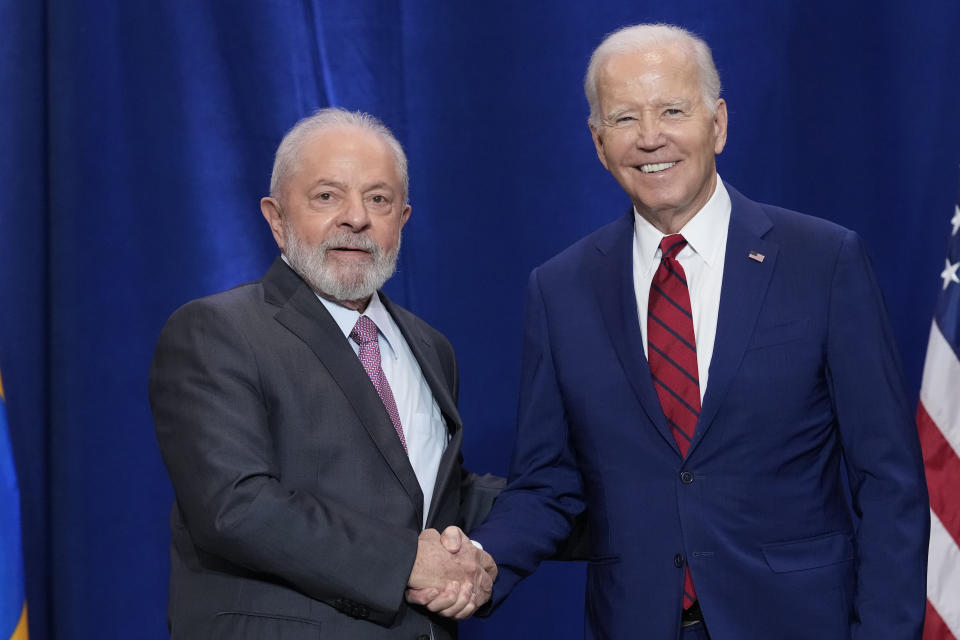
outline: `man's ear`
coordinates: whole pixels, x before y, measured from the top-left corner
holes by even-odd
[[[727,136],[728,115],[725,101],[722,98],[717,100],[716,108],[714,114],[713,122],[715,142],[714,147],[715,154],[719,155],[724,148]]]
[[[282,253],[284,250],[284,244],[283,223],[281,209],[279,201],[275,198],[267,196],[261,199],[260,204],[261,211],[270,228],[277,245]]]

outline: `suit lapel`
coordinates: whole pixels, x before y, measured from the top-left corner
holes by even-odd
[[[411,465],[382,402],[359,360],[336,323],[310,288],[279,258],[264,278],[265,297],[267,301],[280,307],[275,316],[276,320],[301,339],[313,352],[330,374],[354,409],[361,423],[409,496],[417,512],[418,521],[422,521],[423,495]]]
[[[608,226],[605,233],[597,241],[595,254],[591,256],[590,265],[596,298],[608,332],[615,347],[615,351],[630,384],[646,414],[668,444],[680,457],[680,452],[669,429],[653,384],[647,359],[644,350],[633,279],[633,213],[632,208],[625,217]]]
[[[447,489],[450,480],[456,476],[455,470],[459,465],[462,440],[462,422],[451,389],[451,382],[447,381],[443,373],[443,368],[434,345],[418,329],[408,316],[408,313],[394,305],[385,295],[381,294],[381,299],[395,321],[419,364],[422,373],[445,419],[450,438],[440,460],[433,495],[426,522],[430,524],[438,507],[439,501]]]
[[[736,374],[755,326],[777,260],[778,246],[762,238],[773,225],[759,205],[747,199],[727,184],[726,186],[731,198],[732,208],[726,250],[715,346],[710,365],[708,382],[696,433],[687,457],[691,456],[711,425]],[[749,257],[752,251],[763,255],[762,262]]]
[[[403,336],[418,362],[422,372],[451,430],[463,426],[450,388],[450,384],[445,378],[439,357],[433,344],[417,328],[411,321],[410,314],[393,303],[385,294],[381,293],[381,300],[399,327]]]

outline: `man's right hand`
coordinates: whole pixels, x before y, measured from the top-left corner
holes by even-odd
[[[490,555],[471,543],[468,537],[457,527],[447,527],[442,536],[435,530],[426,530],[421,533],[418,542],[418,551],[409,580],[405,598],[409,602],[426,606],[429,610],[458,620],[467,618],[489,600],[497,569]]]

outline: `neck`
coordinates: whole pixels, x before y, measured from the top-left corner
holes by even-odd
[[[687,223],[705,207],[717,189],[717,175],[714,171],[705,190],[696,200],[682,209],[671,209],[655,210],[645,207],[642,202],[634,202],[635,208],[639,215],[664,234],[669,235],[679,233]]]
[[[340,300],[318,291],[317,295],[336,304],[356,311],[362,314],[368,306],[372,297],[372,296],[356,300]]]
[[[646,211],[637,206],[638,213],[654,227],[666,235],[678,234],[688,222],[695,216],[698,211],[680,213],[674,212],[652,211]]]

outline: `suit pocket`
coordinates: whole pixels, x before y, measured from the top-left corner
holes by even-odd
[[[841,563],[853,560],[854,556],[853,542],[850,533],[837,532],[814,537],[784,542],[766,544],[761,547],[768,566],[776,573],[783,573],[807,570]]]
[[[321,637],[319,621],[302,618],[257,613],[228,611],[218,613],[214,622],[213,640],[316,640]]]
[[[763,348],[794,341],[806,337],[809,331],[809,322],[805,319],[801,319],[770,326],[762,327],[758,327],[755,331],[747,347],[748,350]]]

